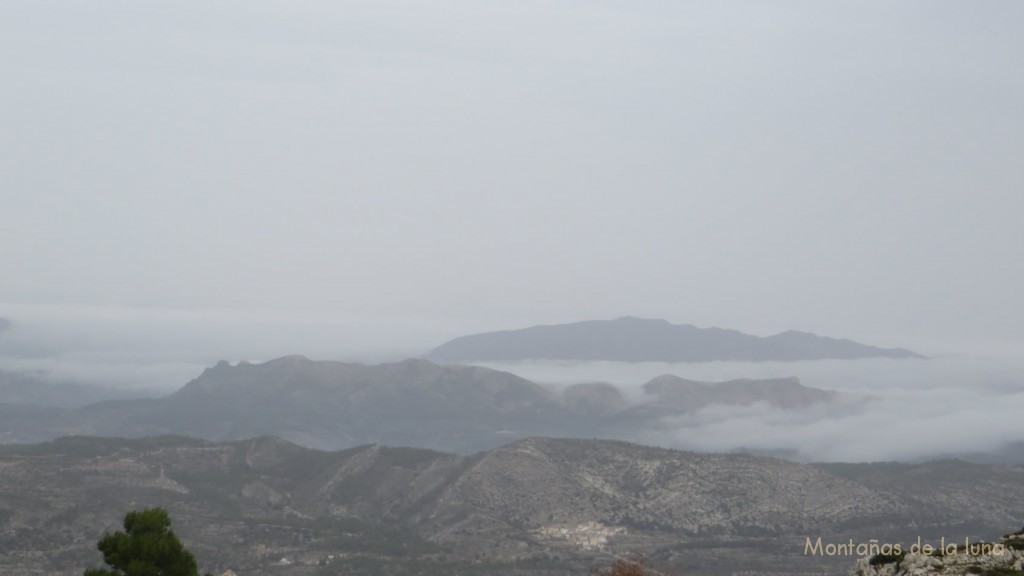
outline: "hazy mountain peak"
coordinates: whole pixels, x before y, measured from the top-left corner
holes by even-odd
[[[126,436],[178,433],[220,441],[273,434],[311,448],[343,448],[363,444],[405,445],[470,453],[533,435],[638,439],[660,425],[661,418],[678,416],[715,404],[743,406],[758,402],[788,410],[831,400],[835,393],[802,386],[796,379],[742,380],[721,383],[695,382],[671,375],[662,375],[643,385],[644,396],[627,400],[622,390],[606,383],[578,384],[558,393],[514,374],[479,366],[439,365],[423,358],[376,365],[311,360],[301,356],[289,356],[257,364],[219,362],[170,396],[157,399],[103,402],[67,412],[26,416],[23,410],[0,413],[0,438],[15,431],[22,438],[48,439],[63,434],[100,434]]]
[[[397,362],[385,364],[381,366],[389,366],[398,369],[421,373],[428,372],[437,372],[442,370],[441,366],[429,360],[421,358],[410,358]]]
[[[296,366],[312,364],[314,362],[305,356],[297,354],[293,354],[280,357],[276,359],[268,361],[266,364],[271,365],[281,365]]]
[[[701,328],[688,324],[677,325],[661,320],[622,317],[612,320],[595,320],[557,325],[540,325],[514,330],[498,331],[464,336],[448,341],[430,352],[427,358],[443,362],[550,360],[608,361],[643,362],[782,361],[867,358],[871,357],[916,358],[922,357],[903,348],[885,349],[861,344],[845,339],[830,338],[793,330],[763,338],[724,328]]]
[[[655,389],[666,386],[679,387],[705,387],[706,383],[690,380],[671,374],[663,374],[653,378],[643,385],[643,389],[648,392]]]
[[[661,319],[640,318],[632,316],[623,316],[609,321],[610,323],[625,324],[650,325],[671,325],[667,320]],[[587,322],[602,322],[600,321],[584,321]]]
[[[603,414],[609,414],[623,409],[626,405],[626,401],[619,388],[607,383],[585,383],[570,386],[563,390],[562,397],[564,404],[569,408],[575,411]]]
[[[716,383],[691,381],[671,375],[662,375],[651,380],[643,386],[644,392],[655,398],[656,405],[663,407],[668,406],[686,410],[696,410],[711,404],[748,405],[757,402],[765,402],[772,406],[784,409],[793,409],[804,408],[813,404],[832,401],[839,395],[835,392],[803,386],[797,377],[758,380],[746,379],[738,379]]]

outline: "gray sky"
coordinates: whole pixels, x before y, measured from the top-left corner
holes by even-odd
[[[0,5],[0,159],[0,316],[65,328],[65,338],[88,340],[92,330],[125,331],[120,346],[161,345],[160,331],[194,335],[193,347],[228,341],[239,355],[296,352],[322,357],[332,350],[417,349],[467,332],[630,315],[733,328],[765,336],[789,328],[930,352],[991,349],[1016,352],[1023,343],[1024,233],[1019,223],[1024,205],[1024,2],[1008,1],[686,2],[251,1],[12,1]]]

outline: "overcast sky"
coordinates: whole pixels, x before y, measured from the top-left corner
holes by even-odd
[[[188,332],[207,343],[214,326],[251,326],[234,350],[264,333],[293,338],[285,351],[325,355],[326,344],[300,334],[334,334],[336,348],[425,347],[467,332],[630,315],[768,334],[793,329],[930,352],[1021,348],[1024,286],[1024,2],[1008,1],[690,2],[646,1],[265,1],[11,0],[0,5],[0,317]]]

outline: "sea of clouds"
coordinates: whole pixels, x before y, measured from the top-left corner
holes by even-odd
[[[759,403],[748,406],[715,405],[666,421],[666,429],[643,437],[646,442],[679,448],[720,452],[742,449],[782,454],[809,461],[858,461],[909,460],[939,456],[990,452],[1024,439],[1024,359],[1016,357],[949,355],[921,360],[870,359],[787,362],[713,362],[692,364],[548,361],[484,363],[487,367],[507,371],[558,389],[578,382],[606,382],[616,385],[633,402],[645,401],[641,385],[660,374],[670,374],[693,380],[715,382],[741,378],[774,378],[796,376],[802,385],[841,392],[835,403],[815,405],[802,410],[786,410]]]
[[[839,400],[799,410],[784,410],[761,403],[745,406],[712,406],[665,421],[662,429],[637,438],[646,443],[703,451],[754,450],[810,461],[846,461],[911,460],[942,455],[991,452],[1024,439],[1024,356],[1001,353],[991,355],[971,354],[934,356],[927,359],[883,359],[788,362],[712,362],[691,364],[545,361],[486,363],[480,365],[516,374],[559,391],[575,383],[604,382],[614,384],[630,402],[647,402],[641,386],[662,373],[708,383],[743,378],[797,377],[803,385],[840,392]],[[178,389],[220,360],[260,362],[288,354],[301,354],[314,359],[378,363],[421,355],[440,339],[428,330],[410,336],[410,319],[352,321],[313,315],[268,312],[261,314],[228,310],[144,310],[120,307],[5,307],[0,313],[0,370],[31,374],[45,381],[103,387],[140,396],[160,396]]]

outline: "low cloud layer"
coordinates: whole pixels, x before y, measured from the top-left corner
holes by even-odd
[[[862,461],[923,458],[938,455],[993,451],[1010,442],[1024,441],[1020,417],[1024,410],[1024,361],[1018,356],[960,355],[917,360],[886,359],[748,363],[722,362],[687,364],[593,362],[542,362],[484,363],[488,367],[511,372],[558,390],[575,383],[606,382],[616,385],[631,403],[648,401],[640,386],[662,373],[710,383],[738,378],[800,377],[802,385],[841,392],[841,401],[804,410],[783,410],[762,404],[740,407],[712,406],[665,422],[665,429],[636,439],[647,443],[705,451],[756,450],[784,454],[811,461]],[[6,306],[0,314],[0,370],[28,373],[53,382],[74,382],[142,395],[162,395],[179,388],[220,359],[259,361],[296,353],[315,359],[374,363],[416,356],[428,349],[435,335],[404,330],[413,320],[375,321],[275,313],[254,314],[225,310],[149,310],[121,307],[58,307]]]
[[[491,363],[487,366],[512,372],[559,389],[574,383],[602,381],[614,384],[633,402],[645,401],[640,386],[660,373],[701,381],[720,381],[738,378],[799,377],[803,385],[842,392],[842,401],[801,410],[783,410],[760,403],[749,406],[712,406],[665,422],[667,430],[640,437],[644,442],[687,449],[719,452],[745,449],[785,454],[809,461],[853,461],[908,460],[948,454],[987,453],[1024,438],[1019,414],[1024,413],[1024,362],[1017,358],[951,356],[922,360],[843,360],[783,363],[720,362],[688,364],[587,362],[583,363],[553,362]]]
[[[943,389],[932,393],[911,392],[899,390],[864,404],[857,412],[836,415],[832,410],[785,411],[760,405],[739,408],[720,406],[705,408],[692,416],[671,421],[676,427],[670,432],[649,437],[650,442],[698,450],[721,452],[740,448],[791,453],[806,461],[858,461],[907,460],[945,455],[992,452],[1012,441],[1024,441],[1024,434],[1019,425],[1019,416],[1024,410],[1024,393],[1008,394],[981,394],[968,390]]]
[[[0,315],[9,325],[0,334],[0,369],[34,374],[51,381],[74,382],[161,394],[177,389],[220,360],[263,361],[290,354],[302,354],[314,359],[372,362],[395,360],[413,356],[425,349],[428,337],[407,334],[396,339],[390,333],[402,334],[401,326],[393,326],[386,318],[370,322],[361,318],[338,319],[325,314],[282,313],[272,310],[258,312],[223,309],[149,309],[119,306],[52,306],[0,305]]]

